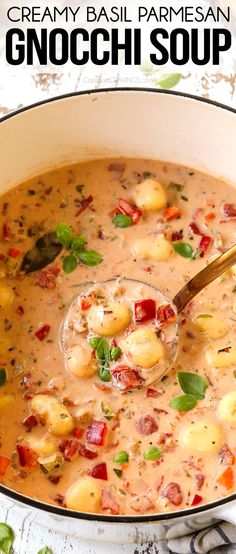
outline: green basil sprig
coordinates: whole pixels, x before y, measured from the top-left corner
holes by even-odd
[[[14,539],[14,534],[12,529],[8,524],[4,523],[0,523],[0,551],[4,553],[5,554],[10,554],[10,553]]]
[[[74,236],[72,228],[68,225],[63,223],[59,223],[56,228],[56,235],[57,239],[62,246],[68,250],[68,255],[64,257],[63,262],[63,268],[64,272],[68,274],[75,270],[79,262],[87,266],[95,266],[101,263],[103,258],[102,258],[101,254],[93,250],[86,250],[86,241],[84,237],[79,235],[78,236]]]
[[[206,379],[195,373],[187,372],[181,372],[181,371],[177,373],[177,377],[181,388],[184,393],[193,395],[197,400],[201,400],[205,398],[205,392],[208,387],[208,383],[207,383]]]
[[[194,408],[195,407],[197,402],[195,397],[191,394],[185,394],[171,399],[170,403],[170,407],[179,411],[188,411]]]
[[[111,380],[110,366],[110,362],[118,360],[122,352],[120,347],[114,347],[110,348],[108,341],[106,339],[94,336],[89,339],[89,345],[95,349],[98,362],[99,366],[99,370],[98,375],[101,380],[106,382]]]

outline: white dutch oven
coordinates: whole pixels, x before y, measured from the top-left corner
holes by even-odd
[[[153,158],[184,164],[236,183],[235,143],[236,139],[236,112],[232,109],[201,99],[182,94],[147,90],[119,89],[95,91],[66,96],[40,103],[29,108],[21,110],[2,119],[0,126],[0,184],[2,193],[21,181],[50,168],[87,159],[120,155]],[[188,522],[188,533],[191,526],[203,527],[213,522],[214,518],[225,519],[236,524],[236,493],[210,504],[173,513],[141,516],[117,516],[82,514],[43,504],[0,486],[1,505],[15,505],[15,510],[54,530],[63,533],[86,539],[124,543],[143,543],[162,538],[178,535],[180,523]]]

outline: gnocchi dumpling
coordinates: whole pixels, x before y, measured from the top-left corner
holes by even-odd
[[[66,366],[69,371],[74,375],[82,379],[86,379],[90,377],[96,373],[98,369],[96,362],[93,356],[93,352],[92,348],[85,341],[79,345],[74,346],[69,350],[67,351],[66,356]]]
[[[152,259],[158,261],[164,261],[170,258],[171,254],[173,253],[173,249],[171,244],[165,238],[162,234],[155,236],[151,236],[139,239],[138,239],[132,244],[131,249],[132,254],[145,260]]]
[[[0,308],[5,308],[9,305],[11,304],[14,299],[14,293],[11,287],[3,283],[0,283]]]
[[[84,512],[98,512],[100,507],[101,497],[101,489],[100,485],[97,480],[91,477],[87,476],[80,479],[73,484],[67,491],[65,495],[65,504],[68,509]]]
[[[218,413],[220,418],[227,423],[233,426],[236,426],[236,391],[231,391],[223,396],[218,405]]]
[[[67,408],[63,404],[53,397],[49,395],[43,394],[36,394],[30,402],[30,406],[32,411],[35,416],[44,421],[48,429],[53,435],[58,436],[65,436],[73,430],[74,426],[73,419],[70,413]]]
[[[27,437],[27,445],[31,448],[36,452],[38,456],[45,457],[49,456],[57,451],[57,440],[53,437],[49,435],[44,435],[46,436],[39,437],[30,433]]]
[[[234,347],[231,347],[223,349],[210,348],[206,350],[205,357],[207,364],[209,367],[220,368],[225,368],[236,365],[236,348]]]
[[[132,315],[130,310],[125,304],[117,302],[109,302],[106,306],[101,304],[99,305],[94,305],[90,308],[87,319],[88,325],[89,330],[99,335],[104,336],[110,336],[118,334],[128,326],[131,320]]]
[[[163,345],[161,341],[153,330],[143,327],[129,334],[121,343],[121,347],[123,352],[132,360],[134,364],[143,368],[149,368],[153,366],[162,360],[163,360],[165,354]]]
[[[221,447],[223,445],[224,439],[223,433],[221,427],[217,424],[211,421],[199,421],[188,425],[182,428],[179,435],[179,439],[180,443],[185,449],[189,451],[193,451],[202,454],[209,454],[217,452]]]
[[[152,178],[144,180],[141,184],[139,184],[136,188],[134,195],[135,202],[138,207],[144,210],[160,210],[166,207],[167,201],[166,193],[163,187],[160,182]]]
[[[227,324],[224,318],[219,316],[214,316],[206,314],[200,314],[193,321],[196,328],[201,332],[207,335],[210,339],[215,340],[223,337],[227,334],[228,328]]]

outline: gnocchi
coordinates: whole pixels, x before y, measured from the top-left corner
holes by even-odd
[[[90,377],[96,373],[98,369],[96,362],[93,356],[93,351],[91,347],[84,341],[81,345],[74,346],[67,352],[66,357],[66,362],[67,368],[72,374],[81,379],[86,379]]]
[[[233,426],[236,427],[236,391],[231,391],[223,396],[218,405],[218,412],[220,419]]]
[[[166,240],[164,236],[161,234],[156,236],[151,237],[151,236],[143,238],[138,239],[132,244],[131,249],[132,254],[145,260],[150,260],[148,259],[159,261],[164,261],[170,258],[173,252],[172,246],[168,240]]]
[[[134,364],[143,368],[149,368],[153,366],[159,362],[164,358],[164,349],[163,345],[161,341],[153,330],[143,327],[131,333],[122,341],[121,346],[124,353],[132,360]]]
[[[231,347],[223,349],[210,348],[206,350],[205,357],[207,364],[209,367],[220,368],[227,368],[236,365],[236,348],[234,347]]]
[[[65,497],[65,503],[66,507],[72,510],[80,511],[85,512],[98,512],[100,507],[101,495],[101,489],[100,485],[97,480],[91,477],[87,476],[80,479],[73,484],[67,491]]]
[[[107,337],[118,334],[128,326],[131,320],[132,314],[128,307],[124,304],[116,302],[109,302],[106,306],[101,304],[92,306],[89,311],[87,319],[88,323],[89,330],[96,334]]]
[[[228,326],[224,318],[219,316],[214,316],[206,314],[199,314],[193,321],[196,328],[201,332],[207,335],[210,339],[215,340],[223,337],[227,334]]]
[[[27,439],[27,443],[30,448],[36,452],[38,456],[45,457],[49,456],[53,454],[57,451],[57,442],[55,438],[55,437],[49,435],[45,435],[42,437],[37,436],[32,433],[28,435]]]
[[[14,298],[14,293],[11,287],[3,283],[0,283],[0,308],[5,308],[13,302]]]
[[[160,182],[152,178],[148,178],[138,185],[135,192],[134,197],[136,204],[140,209],[147,210],[153,210],[157,211],[165,208],[167,204],[167,200],[166,193],[163,187]]]
[[[224,436],[221,427],[217,424],[211,421],[198,421],[200,422],[195,422],[182,428],[179,435],[179,441],[183,448],[191,452],[191,451],[196,452],[202,455],[212,454],[216,452],[220,449],[223,444],[224,440]]]
[[[53,397],[45,394],[36,394],[30,402],[30,406],[33,414],[41,420],[44,421],[48,429],[53,435],[58,436],[64,436],[68,434],[72,431],[74,426],[73,419],[70,413],[67,408],[63,404]]]

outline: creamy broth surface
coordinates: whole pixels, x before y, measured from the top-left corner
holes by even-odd
[[[21,493],[47,503],[84,511],[118,515],[168,512],[210,502],[235,492],[236,417],[236,269],[233,268],[196,297],[179,317],[179,351],[174,367],[168,374],[152,385],[128,390],[117,387],[116,368],[131,369],[142,379],[153,366],[135,364],[135,353],[130,354],[131,334],[144,329],[153,330],[155,343],[151,350],[166,348],[166,330],[173,322],[158,322],[156,318],[135,320],[135,303],[148,299],[157,300],[155,293],[151,296],[149,285],[156,287],[170,301],[182,286],[208,263],[236,241],[236,189],[222,181],[186,167],[157,161],[124,158],[111,160],[97,160],[55,170],[20,185],[0,198],[1,225],[0,258],[0,465],[1,483]],[[63,260],[69,251],[63,247],[54,260],[42,269],[26,274],[20,270],[23,257],[45,233],[54,232],[60,222],[72,227],[74,235],[86,237],[86,250],[101,254],[102,262],[90,267],[80,261],[72,273],[63,272]],[[120,303],[130,311],[124,315],[124,328],[112,334],[112,324],[106,335],[96,331],[91,310],[98,305],[107,306],[109,302]],[[200,399],[191,394],[192,409],[173,408],[173,399],[185,394],[176,374],[180,372],[197,374],[204,389]],[[116,356],[103,369],[95,350],[102,338]],[[128,227],[117,227],[114,223],[121,213],[127,218]],[[120,209],[120,197],[129,203],[129,215]],[[75,363],[71,361],[71,349],[82,345],[83,352],[77,350]],[[102,290],[95,284],[108,279],[116,279]],[[69,311],[78,296],[80,314]],[[124,277],[143,282],[124,287]],[[56,410],[63,424],[63,430],[53,419]],[[98,339],[96,345],[88,341],[92,338]],[[62,339],[67,321],[66,338]],[[89,365],[90,376],[85,377]],[[162,354],[157,354],[156,364]],[[85,368],[81,375],[81,363]]]

